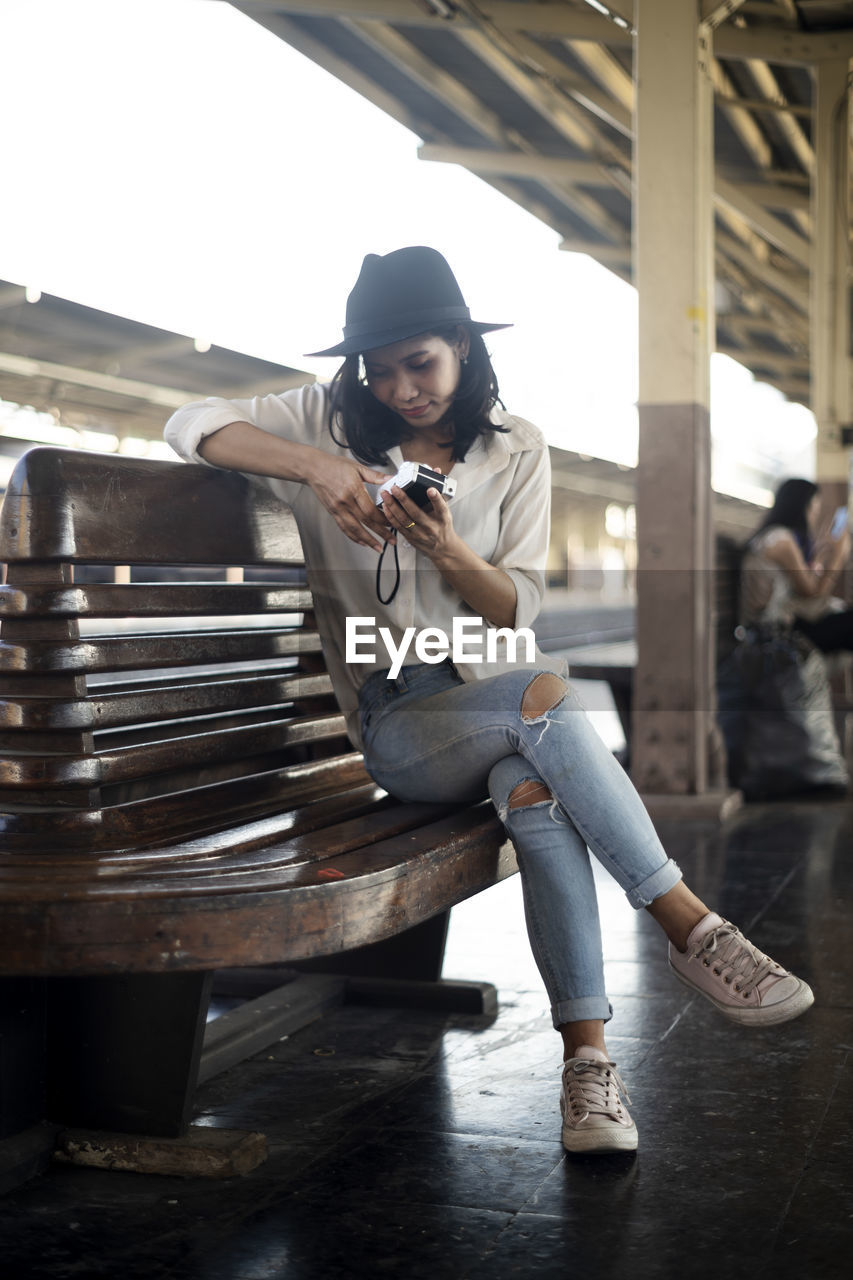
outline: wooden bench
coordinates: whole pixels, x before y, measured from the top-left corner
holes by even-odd
[[[485,985],[439,983],[449,908],[516,870],[514,856],[489,803],[463,808],[394,802],[372,782],[348,741],[323,660],[293,516],[264,486],[215,469],[38,447],[22,458],[11,479],[0,521],[0,557],[9,567],[0,594],[0,939],[3,1080],[0,1084],[0,1140],[43,1123],[178,1136],[187,1128],[196,1083],[348,994],[372,995],[364,978],[391,974],[394,1000],[445,998],[481,1010]],[[289,963],[306,961],[349,977],[304,974],[265,1001],[266,1041],[249,1034],[258,1017],[226,1014],[204,1032],[213,974]]]

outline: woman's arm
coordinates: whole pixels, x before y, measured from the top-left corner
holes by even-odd
[[[786,531],[762,551],[764,555],[785,570],[796,593],[805,597],[819,598],[829,595],[850,553],[850,535],[845,532],[840,539],[830,542],[827,558],[820,566],[807,564],[793,535]]]
[[[517,596],[516,587],[511,577],[502,570],[486,562],[460,539],[457,548],[449,551],[441,559],[434,562],[444,578],[474,611],[495,627],[516,628]]]
[[[386,522],[365,488],[366,483],[383,483],[387,474],[305,444],[284,439],[245,421],[235,421],[206,436],[198,445],[198,453],[207,462],[219,467],[308,484],[348,537],[358,544],[380,551],[387,536]]]

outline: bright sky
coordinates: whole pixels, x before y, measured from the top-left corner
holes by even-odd
[[[558,235],[462,168],[419,162],[416,137],[223,0],[5,0],[0,7],[5,188],[0,215],[0,278],[329,377],[336,363],[307,360],[301,353],[338,341],[348,293],[365,254],[423,242],[442,250],[452,265],[476,319],[515,324],[488,340],[509,409],[538,423],[553,444],[628,463],[636,459],[636,301],[633,289],[587,257],[558,252]],[[786,474],[811,473],[812,416],[723,356],[714,358],[712,407],[717,487],[742,487],[741,462],[784,458]]]

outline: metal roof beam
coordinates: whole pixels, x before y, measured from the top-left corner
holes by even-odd
[[[804,315],[808,315],[809,307],[809,297],[808,280],[805,273],[788,274],[771,265],[756,258],[749,249],[733,236],[724,232],[718,231],[716,238],[718,252],[723,256],[733,259],[735,263],[744,268],[748,276],[764,285],[790,303]]]
[[[720,91],[725,99],[734,98],[735,102],[721,101],[720,106],[759,170],[770,171],[774,160],[773,151],[759,124],[747,108],[737,105],[738,92],[728,73],[718,59],[714,58],[711,64],[711,71],[715,92]],[[810,221],[807,213],[797,213],[797,220],[805,233],[810,234]],[[782,95],[774,79],[775,94],[770,95],[780,99]],[[799,128],[795,121],[791,121],[795,128]]]
[[[435,142],[453,141],[424,127],[423,122],[413,116],[400,100],[377,87],[374,82],[362,74],[349,63],[333,54],[323,43],[308,36],[299,25],[270,12],[252,11],[252,5],[243,0],[231,0],[232,4],[350,87],[414,133],[423,136],[431,135]],[[568,223],[556,218],[553,210],[510,181],[495,177],[484,178],[494,189],[564,236],[575,233]],[[565,205],[569,204],[566,191],[561,191],[559,198]],[[513,138],[516,145],[523,146],[523,141]]]
[[[809,243],[747,196],[739,199],[737,190],[722,179],[716,182],[716,203],[728,220],[732,230],[743,239],[748,239],[744,232],[748,227],[784,251],[796,262],[807,267],[809,259]],[[634,87],[631,75],[606,49],[576,42],[568,42],[575,55],[582,60],[592,75],[612,94],[628,114],[634,109]],[[759,128],[742,109],[729,110],[732,123],[760,166],[765,167],[770,163],[772,153]],[[725,69],[715,62],[714,77],[718,90],[731,84]],[[776,93],[781,100],[782,95],[774,81]],[[799,131],[799,126],[793,121],[793,127]]]
[[[198,393],[183,388],[165,387],[137,380],[132,380],[91,370],[28,358],[16,354],[0,352],[0,372],[33,379],[43,377],[58,382],[81,386],[172,409],[179,407]]]
[[[467,88],[423,55],[403,36],[382,23],[353,21],[346,23],[358,36],[401,69],[423,89],[439,99],[442,104],[451,108],[464,120],[504,147],[515,140],[521,148],[532,150],[519,135],[508,133],[503,127],[498,116],[492,112]],[[570,183],[546,177],[543,183],[565,204],[604,235],[621,241],[625,239],[624,229],[593,198],[575,188]],[[594,141],[588,130],[573,120],[555,120],[550,121],[566,135],[571,131],[570,141],[586,151]]]
[[[808,105],[796,105],[783,101],[776,101],[767,99],[730,95],[718,91],[715,95],[715,99],[718,105],[739,106],[750,111],[768,114],[787,114],[808,119],[813,115],[813,108]]]
[[[744,227],[736,225],[739,220],[785,252],[796,262],[807,267],[809,259],[809,243],[747,196],[739,200],[737,190],[723,180],[716,182],[717,205],[736,216],[731,228],[743,238]],[[573,52],[596,78],[607,92],[613,95],[629,118],[634,105],[634,87],[631,75],[607,50],[584,43],[568,42]],[[759,164],[766,165],[772,154],[758,127],[746,116],[746,121],[739,116],[732,121]],[[721,85],[730,83],[726,72],[717,63],[716,78]],[[776,84],[776,92],[781,99],[781,94]],[[799,131],[799,126],[794,122],[793,127]]]
[[[633,133],[633,120],[634,90],[632,76],[606,48],[586,41],[568,40],[564,42],[572,52],[587,68],[602,87],[622,108],[630,122]]]
[[[513,52],[518,54],[529,68],[586,107],[626,137],[631,138],[633,134],[633,121],[630,103],[626,105],[606,82],[602,90],[588,80],[584,80],[573,73],[567,65],[536,41],[520,33],[513,33],[503,39],[510,41]],[[587,42],[578,42],[576,49],[580,51],[599,48]]]
[[[588,184],[613,183],[619,187],[630,170],[610,165],[605,161],[573,161],[509,151],[492,151],[470,148],[425,144],[418,151],[420,158],[429,161],[459,164],[477,173],[500,173],[530,179],[560,179]],[[715,180],[717,204],[731,209],[765,239],[783,251],[796,263],[808,268],[810,251],[809,242],[767,211],[766,207],[740,184],[735,184],[718,175]],[[755,195],[774,195],[777,189],[753,184]],[[807,198],[794,192],[798,208],[808,209]],[[780,203],[790,194],[782,190]],[[593,252],[591,248],[585,247],[576,251]],[[621,250],[614,256],[621,258]]]
[[[737,104],[738,95],[737,90],[728,73],[717,58],[711,60],[711,75],[715,93],[720,95],[720,106],[750,157],[759,169],[769,169],[773,162],[773,153],[770,145],[758,124],[746,108]]]
[[[587,152],[595,152],[600,144],[597,134],[587,121],[581,118],[581,108],[565,99],[561,93],[539,77],[525,70],[497,44],[493,38],[478,30],[464,30],[459,32],[459,39],[512,89],[572,144]],[[571,193],[570,202],[581,216],[603,235],[618,244],[627,243],[626,228],[593,199],[575,190]]]
[[[794,262],[808,269],[810,261],[810,248],[809,241],[792,230],[744,192],[742,188],[717,175],[715,179],[715,203],[728,206],[747,221],[750,226],[764,238],[781,250]]]
[[[743,5],[744,0],[703,0],[701,11],[701,21],[713,29],[719,26]]]
[[[782,299],[768,288],[731,257],[727,257],[718,247],[716,255],[717,277],[730,290],[741,306],[760,325],[768,325],[776,340],[807,349],[810,341],[809,316],[791,307],[787,307]],[[739,314],[731,317],[724,315],[719,318],[724,325],[729,319],[736,325],[745,318]]]
[[[232,6],[244,13],[320,66],[381,110],[413,132],[420,132],[420,124],[399,99],[382,89],[369,77],[364,75],[345,60],[334,54],[326,45],[307,34],[298,24],[280,15],[275,9],[287,9],[287,4],[265,5],[253,0],[230,0]]]
[[[633,42],[633,0],[608,0],[607,6],[622,22],[616,21],[589,8],[570,7],[564,4],[538,4],[512,3],[505,0],[477,0],[477,11],[503,29],[528,32],[532,34],[585,39],[621,47],[631,47]]]
[[[738,192],[738,198],[747,198],[767,208],[785,209],[797,212],[808,213],[810,209],[810,198],[808,192],[776,183],[748,182],[733,181],[730,185]]]
[[[782,331],[777,318],[762,312],[756,313],[720,314],[717,319],[718,326],[723,327],[740,340],[754,341],[754,333],[762,333],[785,345],[795,348],[804,359],[808,359],[808,328],[805,324],[797,333],[791,325]]]
[[[633,40],[629,5],[608,4],[615,13],[624,6],[624,25],[590,9],[582,9],[560,4],[526,4],[500,0],[478,0],[478,13],[504,30],[536,35],[589,41],[615,48],[631,48]],[[853,37],[849,32],[811,34],[783,27],[740,28],[724,21],[726,13],[714,30],[715,55],[737,60],[757,58],[774,62],[807,65],[828,59],[853,55]],[[401,25],[458,30],[474,26],[473,20],[461,9],[449,20],[432,14],[409,0],[237,0],[235,6],[266,25],[265,18],[286,14],[296,17],[370,19]],[[709,1],[709,13],[727,8],[725,3]]]
[[[806,34],[797,30],[769,26],[742,28],[728,24],[717,28],[714,34],[714,51],[716,56],[736,60],[759,59],[781,64],[808,65],[826,60],[853,56],[853,36],[848,32],[820,34]]]
[[[777,122],[778,128],[782,131],[788,143],[804,171],[810,175],[814,173],[815,159],[814,148],[798,120],[791,114],[781,114]],[[748,69],[756,84],[767,100],[774,103],[786,101],[775,75],[766,62],[758,59],[751,59],[747,61]]]
[[[499,44],[500,34],[470,28],[458,31],[459,40],[558,132],[575,146],[587,151],[593,149],[595,140],[588,125],[581,121],[560,92],[544,78],[524,68],[506,48],[503,41]]]
[[[767,169],[762,171],[761,181],[777,185],[781,188],[808,193],[811,183],[808,175],[791,170],[777,169]],[[741,167],[725,166],[724,171],[726,177],[731,181],[744,186],[756,181],[754,170]]]
[[[545,178],[557,181],[602,185],[611,183],[608,167],[614,167],[609,160],[575,160],[556,158],[510,150],[488,150],[471,147],[425,143],[418,148],[418,157],[425,161],[458,164],[478,173],[500,173],[516,177],[535,180]]]
[[[814,148],[796,116],[783,114],[777,118],[776,126],[782,134],[800,166],[807,175],[813,175],[815,167],[815,157]],[[766,100],[776,103],[786,101],[773,70],[763,60],[751,59],[746,64],[750,75]],[[807,235],[811,235],[811,214],[807,211],[800,211],[793,214],[797,224]]]
[[[363,41],[377,51],[421,89],[430,94],[489,139],[499,145],[507,145],[508,133],[499,116],[489,108],[460,81],[424,55],[406,38],[385,24],[372,21],[346,20],[344,25]]]
[[[576,238],[565,238],[559,243],[558,247],[560,251],[587,254],[608,267],[620,265],[630,270],[632,250],[630,244],[616,245],[610,245],[592,241],[586,241]]]
[[[534,4],[512,3],[507,0],[478,0],[478,13],[506,30],[523,31],[549,36],[564,36],[601,42],[622,47],[632,47],[631,29],[593,10],[558,4]],[[236,7],[249,11],[262,22],[264,15],[285,14],[317,18],[344,18],[370,20],[423,28],[456,30],[474,25],[473,19],[461,8],[449,19],[433,14],[409,0],[240,0]]]

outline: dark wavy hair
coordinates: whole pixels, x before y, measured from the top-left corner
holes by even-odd
[[[808,524],[807,512],[810,502],[819,491],[817,484],[805,479],[796,478],[784,481],[776,492],[773,505],[756,531],[756,534],[771,526],[782,526],[789,529],[794,535],[806,560],[810,561],[813,551],[813,541]]]
[[[416,435],[402,418],[379,402],[359,376],[360,356],[352,355],[346,358],[331,382],[329,428],[335,442],[350,449],[359,460],[371,466],[389,467],[388,449]],[[491,412],[496,404],[501,404],[497,379],[481,334],[468,329],[469,339],[468,361],[461,366],[461,375],[453,406],[454,460],[463,461],[468,451],[480,435],[509,430],[490,421]],[[430,335],[439,337],[452,347],[457,342],[460,325],[452,325],[428,330]]]

